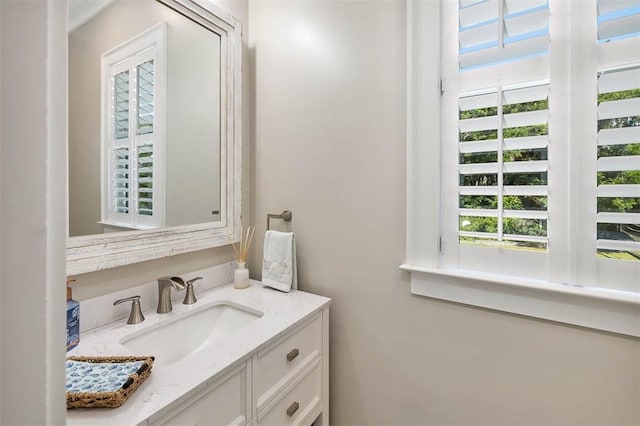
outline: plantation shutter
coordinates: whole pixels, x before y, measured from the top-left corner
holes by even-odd
[[[640,33],[640,0],[597,0],[598,28],[598,42],[607,42]]]
[[[137,170],[138,192],[137,200],[138,206],[138,214],[146,216],[153,216],[153,191],[154,187],[153,170],[153,144],[145,144],[138,147],[138,166]]]
[[[129,106],[130,102],[129,95],[129,71],[123,71],[114,76],[114,131],[115,139],[125,139],[129,137],[129,118],[130,110]]]
[[[457,145],[457,199],[452,201],[457,209],[456,223],[449,223],[450,228],[455,225],[457,244],[523,249],[539,251],[547,248],[548,197],[549,95],[549,6],[547,0],[458,0],[458,44],[456,93],[445,93],[456,105],[456,137],[448,137],[449,143]]]
[[[548,28],[548,18],[549,12],[547,0],[459,0],[459,62],[461,70],[465,70],[504,62],[547,53],[549,41]]]
[[[113,178],[113,182],[112,184],[114,188],[113,195],[113,203],[115,211],[120,214],[128,215],[129,211],[130,193],[129,189],[130,185],[129,166],[129,147],[121,147],[114,150],[112,166],[113,170],[112,174]]]
[[[142,64],[137,66],[138,88],[138,92],[137,105],[138,109],[137,116],[137,131],[138,135],[145,134],[153,132],[154,116],[154,65],[153,61],[147,61]]]
[[[108,175],[103,178],[103,221],[119,226],[137,228],[142,228],[163,226],[165,218],[164,206],[165,200],[164,132],[166,116],[166,68],[162,44],[165,38],[166,25],[156,26],[103,55],[103,93],[106,97],[104,105],[109,114],[106,118],[108,122],[105,136],[108,144],[104,150],[110,154],[104,161]]]
[[[154,194],[154,145],[155,141],[154,132],[154,95],[155,77],[153,60],[146,60],[136,66],[137,85],[137,94],[136,133],[135,137],[137,157],[136,180],[137,185],[136,198],[137,214],[142,217],[137,220],[142,221],[155,215],[153,202]]]
[[[112,126],[111,133],[111,159],[110,200],[111,210],[115,220],[121,221],[130,216],[131,199],[132,195],[130,190],[131,186],[130,139],[130,117],[132,106],[130,97],[131,91],[131,85],[130,71],[127,69],[120,71],[124,66],[120,65],[113,70],[114,74],[111,81],[112,92],[111,119]]]
[[[119,63],[116,68],[128,67],[126,71],[119,72],[113,76],[113,134],[111,195],[114,217],[119,222],[134,225],[146,225],[154,214],[154,206],[153,202],[154,186],[154,61],[145,59],[153,53],[147,50],[129,59],[128,63]]]
[[[591,71],[592,78],[597,79],[597,99],[590,99],[597,108],[595,128],[597,132],[596,155],[597,160],[596,197],[597,212],[596,217],[596,250],[600,272],[607,277],[617,277],[624,289],[634,285],[623,277],[628,275],[630,264],[640,262],[640,43],[640,0],[597,0],[597,55]],[[637,279],[635,284],[639,290],[640,285]]]
[[[165,144],[167,103],[166,88],[167,75],[165,42],[167,33],[167,23],[159,23],[106,52],[101,56],[101,88],[103,132],[101,136],[102,150],[106,155],[102,156],[101,215],[102,223],[124,228],[141,229],[165,226],[166,175]]]
[[[598,209],[597,218],[597,249],[601,256],[607,257],[614,251],[620,255],[640,260],[640,66],[598,73],[598,98],[597,117],[598,121],[597,202]]]
[[[460,112],[458,149],[459,153],[459,230],[460,242],[516,241],[529,248],[547,248],[547,148],[549,143],[548,128],[548,83],[509,90],[499,90],[488,94],[459,97]]]

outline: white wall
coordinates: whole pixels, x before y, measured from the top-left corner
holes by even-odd
[[[0,424],[9,425],[63,424],[65,416],[64,373],[65,335],[64,331],[65,281],[64,271],[66,226],[65,178],[66,158],[66,8],[64,3],[53,1],[2,1],[0,5],[0,85],[2,89],[0,103],[2,126],[0,130],[0,181],[2,185],[0,200],[1,221],[0,226],[0,251],[2,255],[0,266],[0,346],[2,353],[0,360]]]
[[[294,221],[284,227],[297,233],[300,288],[331,297],[331,424],[336,425],[633,425],[640,424],[640,340],[410,295],[409,276],[397,268],[405,260],[406,4],[402,1],[251,0],[250,5],[250,37],[253,121],[252,216],[259,237],[249,265],[253,277],[260,278],[261,246],[266,214],[292,209]],[[437,66],[438,47],[434,45],[424,54],[433,56],[433,67]],[[433,21],[423,25],[436,25],[438,16],[434,6]]]

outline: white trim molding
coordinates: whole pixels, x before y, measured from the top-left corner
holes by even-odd
[[[65,397],[64,346],[65,300],[62,289],[65,277],[64,256],[67,205],[65,179],[67,159],[67,105],[66,82],[67,56],[66,3],[55,0],[40,1],[0,1],[0,25],[2,36],[0,47],[0,172],[0,209],[1,213],[0,230],[0,312],[2,353],[0,357],[0,424],[61,425],[65,423]]]
[[[506,312],[628,335],[640,338],[640,294],[615,290],[574,286],[485,273],[424,267],[402,264],[399,269],[411,272],[411,294],[439,299]]]

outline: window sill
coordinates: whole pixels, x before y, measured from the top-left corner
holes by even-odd
[[[411,290],[412,294],[492,309],[611,332],[640,337],[640,294],[613,290],[569,285],[463,270],[434,268],[407,264],[402,264],[399,269],[411,272]]]

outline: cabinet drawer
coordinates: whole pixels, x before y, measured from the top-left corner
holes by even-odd
[[[288,383],[322,353],[322,326],[321,315],[320,313],[302,327],[272,346],[257,353],[257,361],[254,368],[254,378],[255,394],[257,398],[258,411]]]
[[[246,368],[235,373],[210,386],[175,409],[157,423],[164,426],[211,425],[245,425],[247,409],[246,404]]]
[[[322,382],[322,366],[321,359],[314,361],[310,370],[305,371],[305,375],[298,382],[294,384],[275,402],[266,407],[266,410],[258,415],[257,421],[258,425],[289,426],[304,424],[304,422],[311,422],[321,412]]]

